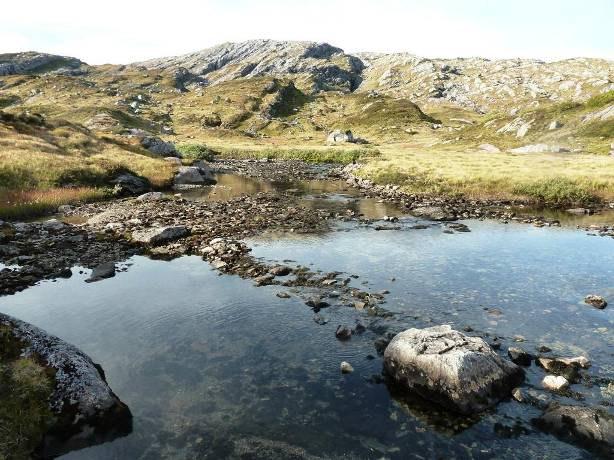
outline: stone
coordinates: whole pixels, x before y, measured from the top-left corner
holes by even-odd
[[[452,329],[448,324],[422,329],[409,329],[396,335],[384,351],[384,367],[386,372],[402,390],[413,392],[450,410],[463,414],[475,414],[495,405],[498,401],[509,396],[512,389],[518,386],[524,379],[524,371],[516,365],[500,357],[481,338],[468,336]]]
[[[115,262],[105,262],[95,267],[92,272],[89,278],[84,281],[89,282],[87,283],[96,282],[105,279],[109,278],[114,277],[116,272],[115,267]]]
[[[164,194],[161,192],[148,192],[137,197],[136,200],[141,201],[158,201],[164,199]]]
[[[411,212],[414,216],[423,218],[435,221],[451,221],[456,220],[456,217],[441,207],[437,206],[427,206],[423,207],[418,207],[411,210]]]
[[[548,129],[552,131],[560,128],[564,125],[563,124],[557,120],[554,120],[549,124]]]
[[[564,376],[568,381],[576,381],[579,376],[579,368],[586,368],[590,367],[590,362],[586,357],[566,358],[555,358],[539,357],[536,361],[537,365],[543,368],[547,371],[552,374]]]
[[[561,391],[567,389],[569,386],[569,381],[563,376],[548,375],[543,378],[542,382],[542,386],[546,389],[552,391]]]
[[[65,229],[67,225],[57,219],[50,219],[48,220],[43,222],[42,226],[45,230],[54,232],[59,231]]]
[[[179,225],[181,226],[176,226],[154,227],[148,229],[138,230],[132,233],[132,240],[139,243],[150,245],[159,245],[182,238],[190,234],[189,228]]]
[[[498,153],[502,151],[497,147],[491,144],[482,144],[477,147],[481,150],[490,153]]]
[[[567,213],[578,215],[584,215],[589,213],[589,210],[585,208],[571,208],[566,210]]]
[[[275,266],[269,270],[270,271],[268,272],[274,276],[285,276],[289,275],[292,271],[291,267],[285,266]]]
[[[62,455],[76,447],[81,448],[107,441],[129,434],[132,429],[132,416],[129,409],[113,392],[108,385],[101,367],[93,362],[89,357],[75,347],[48,333],[32,325],[0,313],[0,325],[9,330],[3,339],[16,340],[23,344],[22,356],[32,358],[49,370],[55,381],[55,388],[49,400],[49,408],[54,417],[49,430],[44,436],[37,450],[36,458],[54,458]]]
[[[345,361],[342,361],[340,364],[340,369],[343,374],[353,373],[354,369],[351,365],[351,364]]]
[[[520,147],[508,150],[512,153],[518,153],[522,154],[533,153],[565,153],[570,152],[569,148],[541,143],[539,144],[533,144]]]
[[[174,186],[190,186],[195,185],[197,186],[212,185],[217,182],[214,178],[210,170],[203,165],[197,166],[180,166],[174,178]]]
[[[142,146],[152,153],[164,157],[180,157],[180,155],[177,151],[174,144],[169,142],[166,142],[159,138],[154,136],[146,136],[141,139],[141,146]]]
[[[164,161],[175,164],[175,165],[180,166],[182,165],[182,162],[180,158],[176,157],[163,157]]]
[[[590,294],[592,295],[587,295],[584,300],[586,304],[590,305],[598,309],[602,309],[606,308],[608,304],[604,297],[598,295]]]
[[[334,130],[328,135],[327,139],[327,143],[331,144],[348,143],[354,143],[355,141],[353,134],[350,130],[344,131],[338,130]]]
[[[348,340],[351,338],[352,334],[352,330],[350,327],[343,325],[339,325],[336,330],[336,334],[335,332],[336,337],[340,340]]]
[[[531,366],[532,357],[530,354],[520,348],[514,347],[510,347],[508,350],[508,355],[511,361],[518,365],[525,366]]]
[[[602,409],[575,405],[567,405],[551,404],[538,419],[532,421],[539,428],[555,435],[565,441],[575,443],[607,458],[614,458],[614,416]]]
[[[114,190],[114,194],[119,196],[134,195],[140,195],[150,190],[151,188],[147,180],[128,173],[124,173],[119,175],[110,182],[115,185]]]

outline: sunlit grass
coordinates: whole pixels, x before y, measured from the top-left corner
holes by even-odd
[[[91,202],[107,198],[110,194],[110,189],[103,189],[84,187],[76,188],[60,188],[33,190],[19,190],[4,191],[0,190],[0,219],[11,220],[29,219],[45,215],[56,212],[60,205]]]

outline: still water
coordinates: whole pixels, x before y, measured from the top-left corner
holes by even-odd
[[[320,312],[329,322],[320,326],[313,321],[313,312],[297,297],[282,299],[275,296],[281,286],[254,287],[250,281],[233,276],[221,276],[198,257],[183,257],[167,263],[138,256],[129,260],[127,270],[108,280],[89,284],[84,282],[88,271],[75,268],[73,278],[44,283],[13,296],[0,298],[0,310],[34,324],[78,346],[104,368],[110,386],[134,413],[134,432],[126,438],[66,455],[64,459],[325,458],[364,459],[451,458],[592,458],[589,453],[535,430],[529,421],[540,414],[535,408],[508,401],[460,429],[433,415],[433,409],[396,400],[379,378],[383,362],[374,350],[374,340],[384,331],[446,323],[504,338],[504,351],[514,336],[524,336],[523,348],[534,353],[538,345],[548,345],[556,355],[583,354],[592,360],[591,376],[614,379],[614,309],[596,310],[582,304],[585,294],[596,293],[614,299],[614,241],[569,229],[534,228],[527,225],[466,221],[471,233],[444,233],[445,225],[427,223],[427,228],[415,229],[416,219],[403,217],[395,230],[379,231],[359,223],[343,223],[326,235],[250,239],[254,256],[273,261],[291,259],[314,270],[339,271],[358,276],[352,284],[367,290],[390,290],[384,307],[394,314],[389,318],[368,318],[348,306],[335,305]],[[367,331],[345,343],[337,340],[334,333],[338,324],[353,324],[357,319],[368,325]],[[604,399],[599,386],[573,385],[592,405]],[[327,197],[308,196],[303,200],[356,200],[339,189]],[[528,370],[526,386],[538,387],[542,372],[533,366]],[[356,371],[342,376],[339,362],[348,360]],[[381,203],[361,204],[371,210]]]

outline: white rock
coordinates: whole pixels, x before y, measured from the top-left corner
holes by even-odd
[[[454,330],[447,325],[420,329],[409,329],[395,336],[386,349],[384,355],[384,366],[387,373],[403,389],[414,392],[447,408],[465,414],[477,413],[496,404],[499,400],[509,395],[512,389],[518,386],[524,379],[524,371],[516,365],[504,359],[492,350],[488,344],[478,337],[472,337]]]
[[[547,389],[551,391],[560,391],[569,387],[569,383],[567,379],[562,376],[548,375],[542,380],[542,386]]]
[[[491,144],[480,144],[478,148],[483,151],[485,151],[491,153],[498,153],[502,151],[497,147]]]
[[[351,365],[351,364],[345,361],[342,361],[340,364],[340,369],[343,374],[351,373],[355,370],[354,369]]]

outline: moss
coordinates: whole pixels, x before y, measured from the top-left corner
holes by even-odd
[[[53,373],[33,359],[20,357],[20,353],[24,344],[14,337],[7,326],[0,326],[0,342],[2,346],[0,354],[0,459],[28,459],[40,443],[53,422],[53,415],[50,410],[48,402],[54,387]]]

